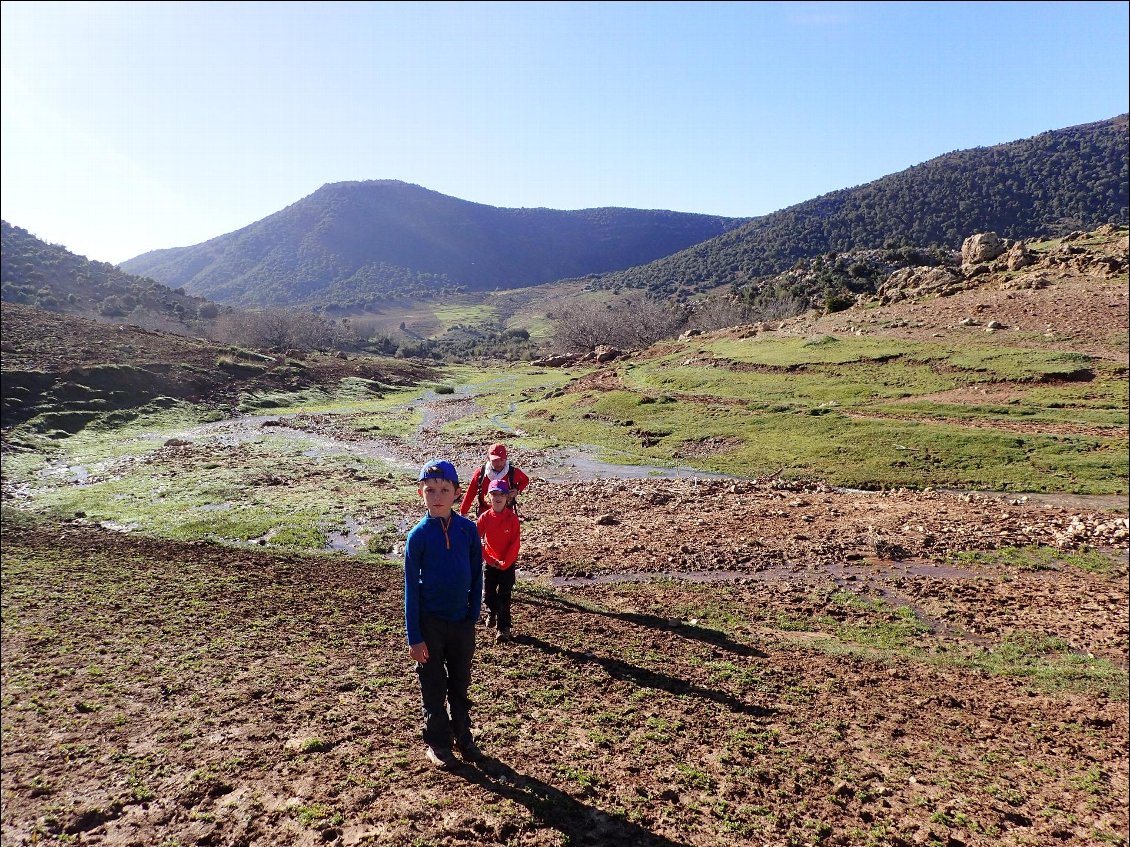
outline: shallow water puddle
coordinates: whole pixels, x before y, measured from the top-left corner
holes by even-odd
[[[361,553],[368,552],[368,539],[360,533],[365,527],[352,516],[345,516],[343,521],[344,525],[344,530],[328,533],[326,549],[350,553]]]

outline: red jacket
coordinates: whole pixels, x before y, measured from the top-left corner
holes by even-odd
[[[491,510],[491,502],[486,490],[490,480],[484,472],[484,466],[478,466],[467,485],[459,510],[460,514],[466,516],[474,505],[476,508],[476,514],[482,514]],[[525,490],[529,484],[529,478],[524,472],[511,464],[510,470],[506,478],[513,494],[519,493]],[[507,501],[513,504],[513,495]]]
[[[489,508],[479,516],[476,522],[482,543],[484,563],[488,566],[495,567],[505,570],[510,568],[515,564],[520,548],[520,523],[514,511],[505,507],[500,514]]]

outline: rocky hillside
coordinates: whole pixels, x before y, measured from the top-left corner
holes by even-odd
[[[799,261],[790,270],[765,278],[758,288],[743,290],[754,302],[786,297],[805,307],[832,313],[876,298],[884,304],[924,296],[948,294],[984,285],[983,275],[1003,275],[1020,280],[1012,284],[1039,287],[1047,284],[1048,275],[1072,272],[1094,277],[1111,278],[1127,273],[1126,230],[1107,224],[1091,232],[1076,231],[1056,239],[1007,239],[992,231],[967,237],[959,250],[900,248],[854,250],[841,253],[831,252]]]
[[[855,251],[799,262],[797,267],[770,280],[775,289],[804,293],[812,298],[808,308],[788,318],[742,323],[706,333],[692,328],[675,341],[661,342],[644,351],[603,345],[584,353],[555,354],[533,361],[535,366],[556,367],[667,355],[682,344],[712,337],[820,338],[825,335],[894,337],[914,342],[955,339],[962,345],[981,334],[995,334],[1006,343],[1026,347],[1084,354],[1112,363],[1121,374],[1127,373],[1128,259],[1130,240],[1127,229],[1105,225],[1089,233],[1079,231],[1058,239],[1009,240],[992,233],[979,233],[964,240],[961,250],[951,254],[914,251]],[[869,285],[868,291],[833,303],[822,302],[815,295],[830,275],[848,275],[848,268]]]
[[[70,314],[97,320],[118,323],[125,321],[139,326],[191,334],[199,332],[204,324],[216,318],[222,311],[221,307],[203,297],[190,295],[180,289],[175,290],[152,279],[128,273],[115,266],[72,253],[61,246],[45,242],[23,229],[1,221],[2,232],[2,302],[32,305],[45,310]]]
[[[1126,226],[1128,219],[1128,117],[1124,115],[1109,120],[1053,131],[1016,142],[949,153],[866,185],[837,191],[757,219],[716,238],[650,264],[590,280],[592,286],[606,289],[641,288],[663,297],[683,297],[728,283],[755,299],[766,291],[766,278],[787,270],[800,260],[834,252],[869,249],[929,248],[956,251],[969,233],[993,231],[1007,238],[1053,237],[1110,223]],[[850,286],[835,286],[823,293],[838,294],[852,291]]]
[[[506,209],[468,202],[396,180],[332,183],[281,211],[240,230],[191,247],[153,251],[123,263],[123,268],[222,302],[246,306],[302,304],[348,312],[393,298],[429,296],[460,291],[487,291],[533,285],[569,277],[624,269],[651,261],[714,237],[745,222],[741,219],[677,212],[611,208],[564,211],[541,208]]]

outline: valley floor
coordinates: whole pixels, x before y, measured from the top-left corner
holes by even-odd
[[[314,555],[145,538],[76,523],[5,527],[3,570],[3,843],[62,844],[684,845],[1125,843],[1127,828],[1127,598],[1125,518],[933,493],[855,494],[771,482],[606,480],[539,484],[523,504],[525,541],[512,644],[480,637],[472,691],[485,764],[436,773],[421,756],[416,682],[402,637],[402,574],[394,558]],[[1074,533],[1108,552],[1055,547]]]
[[[0,840],[6,847],[75,844],[134,847],[322,845],[580,847],[1128,845],[1128,537],[1126,492],[1126,276],[1035,279],[1034,271],[946,297],[865,308],[659,345],[648,354],[568,373],[526,368],[494,396],[460,394],[433,363],[331,355],[266,355],[4,305],[4,514],[2,562]],[[471,696],[485,763],[438,773],[423,758],[417,685],[403,633],[403,578],[395,547],[418,514],[413,469],[440,454],[467,471],[500,436],[535,481],[521,499],[523,538],[513,643],[495,643],[481,627]],[[675,478],[624,477],[605,467],[564,473],[562,450],[590,443],[675,467]],[[915,421],[883,430],[874,492],[845,491],[816,482],[876,454],[863,414],[904,415],[916,399]],[[984,478],[1003,480],[1004,498],[929,490]],[[1001,472],[983,476],[966,453]],[[1018,495],[1034,480],[1046,496]],[[796,459],[793,477],[771,471]]]

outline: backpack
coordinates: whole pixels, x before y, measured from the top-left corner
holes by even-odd
[[[485,463],[479,471],[480,479],[478,485],[479,491],[476,500],[476,506],[480,514],[482,510],[482,502],[486,495],[486,489],[489,484],[490,480],[487,474],[489,467],[489,463]],[[509,505],[516,515],[518,514],[517,503],[516,498],[517,492],[514,485],[514,465],[509,465],[507,475],[507,482],[511,492],[516,496],[510,500]]]

